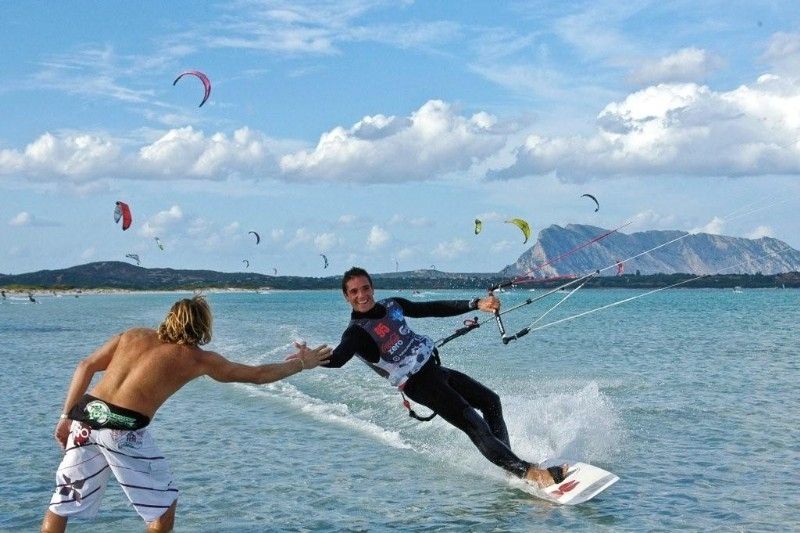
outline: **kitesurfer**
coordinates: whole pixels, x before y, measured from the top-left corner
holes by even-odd
[[[355,354],[412,400],[429,408],[448,422],[468,435],[480,452],[491,462],[518,477],[545,487],[563,481],[566,471],[566,465],[544,469],[521,459],[512,452],[499,396],[492,390],[463,373],[440,365],[437,351],[431,338],[413,332],[406,323],[405,317],[444,317],[460,315],[475,309],[492,313],[499,310],[500,302],[491,292],[487,297],[468,300],[450,300],[423,302],[412,302],[406,299],[393,297],[376,302],[371,278],[365,269],[354,267],[343,274],[342,289],[345,298],[352,308],[351,319],[339,343],[324,366],[331,368],[343,367]]]
[[[206,375],[219,382],[242,382],[260,384],[274,382],[326,362],[331,349],[324,345],[311,349],[303,346],[286,361],[253,366],[232,362],[218,353],[198,348],[212,339],[212,311],[202,296],[176,301],[157,330],[136,327],[114,336],[76,366],[55,432],[55,439],[66,452],[56,473],[56,487],[41,527],[42,532],[63,532],[70,516],[92,517],[98,512],[105,487],[113,472],[138,514],[147,522],[149,531],[172,531],[178,494],[167,462],[157,447],[147,427],[161,405],[184,385],[195,378]],[[100,371],[103,375],[89,393],[85,393],[94,375]]]

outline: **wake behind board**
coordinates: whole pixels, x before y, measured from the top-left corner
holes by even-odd
[[[561,483],[542,488],[517,479],[512,480],[512,485],[536,497],[560,504],[567,505],[576,505],[588,501],[619,480],[619,477],[598,467],[585,463],[562,460],[557,462],[549,460],[546,465],[569,464],[567,476]]]

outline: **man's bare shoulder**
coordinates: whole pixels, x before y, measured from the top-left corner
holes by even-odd
[[[121,337],[130,339],[137,338],[145,338],[152,337],[157,338],[157,333],[155,329],[142,327],[135,327],[137,328],[132,328],[125,331],[121,334]]]
[[[178,344],[159,340],[156,332],[153,337],[160,345],[160,349],[171,353],[178,354],[183,357],[193,360],[195,364],[206,364],[216,361],[223,356],[215,352],[207,350],[195,345]],[[143,336],[147,336],[146,332]]]

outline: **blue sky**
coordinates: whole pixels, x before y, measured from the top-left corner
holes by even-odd
[[[352,1],[308,2],[248,1],[205,2],[49,3],[23,1],[4,4],[0,90],[0,273],[19,273],[139,255],[143,266],[243,271],[247,259],[250,271],[309,276],[336,275],[355,264],[377,272],[435,267],[454,272],[491,272],[510,264],[531,245],[504,219],[526,218],[535,234],[552,224],[582,223],[611,229],[632,220],[625,230],[676,229],[754,238],[772,236],[800,249],[800,11],[794,1],[745,2],[474,2]],[[201,108],[202,84],[190,76],[173,85],[176,75],[191,68],[206,72],[213,84],[210,100]],[[115,200],[130,204],[135,222],[125,233],[112,221]],[[584,193],[596,195],[602,207],[596,212]],[[473,234],[473,219],[484,220],[483,233]],[[261,233],[257,246],[250,230]],[[331,265],[323,270],[322,252]]]

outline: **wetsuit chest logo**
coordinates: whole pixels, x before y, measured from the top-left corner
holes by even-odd
[[[404,344],[403,339],[397,333],[393,333],[390,337],[388,341],[381,346],[381,351],[386,354],[390,356],[394,356],[396,351],[401,348]],[[401,358],[398,357],[392,357],[392,360],[396,362]]]
[[[378,323],[373,329],[373,330],[378,337],[382,338],[386,336],[390,331],[390,329],[386,324],[382,323]]]

